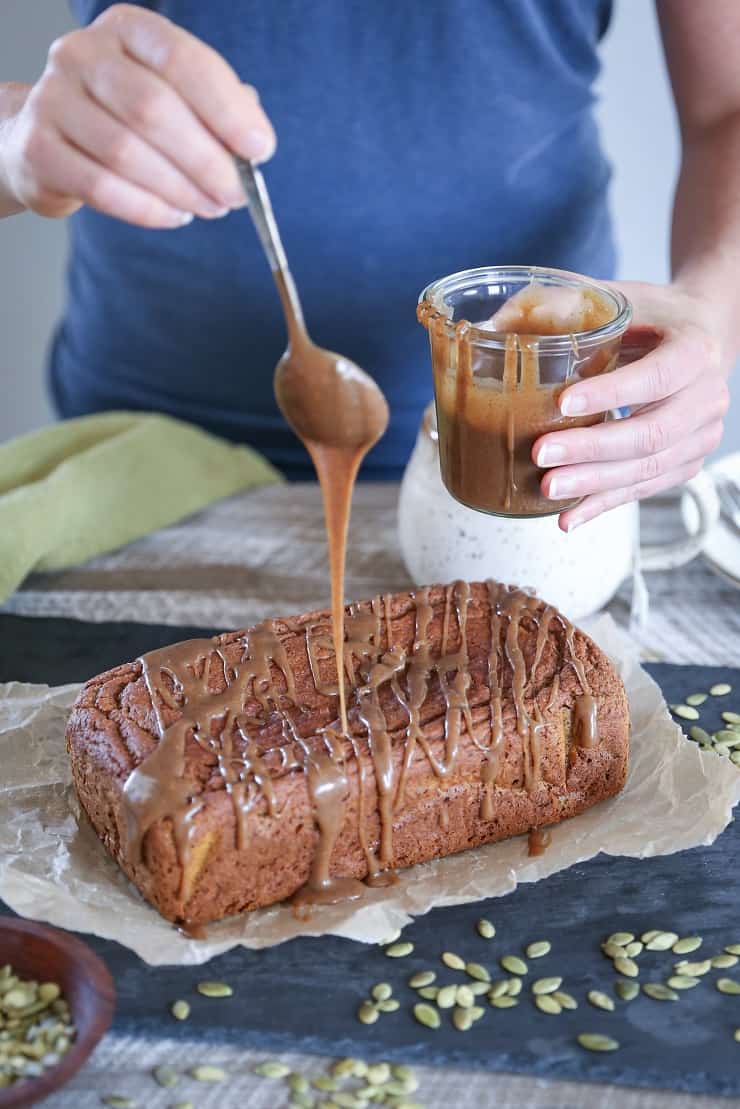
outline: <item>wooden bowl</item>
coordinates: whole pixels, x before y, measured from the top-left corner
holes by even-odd
[[[58,1064],[37,1077],[0,1089],[0,1109],[30,1105],[61,1087],[85,1062],[111,1023],[115,1000],[113,982],[106,966],[84,942],[69,933],[34,922],[10,916],[0,916],[0,965],[11,964],[21,978],[57,982],[69,1004],[77,1035],[71,1047]]]

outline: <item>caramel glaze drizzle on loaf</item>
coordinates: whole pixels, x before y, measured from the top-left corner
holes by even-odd
[[[338,720],[309,736],[301,735],[294,681],[287,654],[273,623],[268,620],[244,634],[242,658],[231,665],[218,639],[188,641],[144,655],[140,660],[160,735],[156,748],[129,776],[124,787],[129,839],[135,858],[142,862],[146,833],[159,819],[170,819],[183,874],[190,855],[195,818],[204,801],[186,776],[186,747],[190,737],[215,756],[221,779],[234,804],[237,848],[247,848],[247,816],[258,802],[279,820],[273,780],[290,772],[304,772],[319,834],[309,879],[293,898],[297,908],[361,896],[362,882],[330,875],[331,856],[342,826],[350,788],[344,762],[354,756],[358,770],[358,833],[368,866],[367,884],[386,884],[396,878],[389,869],[393,855],[393,819],[403,809],[408,772],[420,751],[441,783],[455,773],[462,742],[472,742],[486,755],[481,769],[481,819],[493,820],[493,795],[499,774],[503,731],[501,690],[504,667],[510,668],[517,731],[522,743],[524,788],[534,792],[540,780],[540,742],[545,720],[536,701],[531,712],[526,702],[553,620],[562,626],[562,662],[572,666],[581,689],[575,702],[573,740],[577,746],[590,747],[597,739],[597,705],[574,645],[575,628],[549,605],[538,613],[539,601],[525,593],[489,582],[490,644],[487,667],[491,743],[481,744],[474,731],[468,691],[471,682],[467,638],[467,611],[471,596],[469,584],[460,581],[446,587],[442,639],[436,658],[427,632],[433,615],[428,588],[413,594],[415,637],[410,650],[393,643],[390,598],[375,596],[369,612],[351,605],[345,622],[344,675],[351,727],[346,738],[337,730]],[[420,713],[433,680],[439,683],[445,702],[443,756],[435,755],[423,731]],[[333,698],[338,696],[338,684],[321,681],[319,663],[329,657],[333,639],[310,624],[295,624],[303,632],[316,691]],[[398,775],[394,774],[391,739],[379,696],[380,687],[387,684],[406,715],[403,757]],[[365,751],[370,755],[376,785],[381,834],[377,846],[367,840],[365,801],[368,769]],[[523,615],[538,625],[532,666],[528,668],[518,640]],[[282,741],[260,754],[253,738],[255,730],[278,717]],[[222,669],[226,687],[222,693],[208,692],[212,666]],[[535,829],[530,837],[530,854],[542,853],[548,837]],[[454,609],[458,633],[458,649],[450,649],[450,621]],[[181,714],[166,727],[162,706]],[[547,710],[555,703],[558,674]]]

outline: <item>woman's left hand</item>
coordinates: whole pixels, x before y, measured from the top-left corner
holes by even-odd
[[[541,483],[544,494],[553,499],[584,498],[577,506],[560,514],[560,527],[567,532],[607,510],[628,501],[641,499],[681,483],[698,473],[707,454],[719,444],[730,399],[727,381],[735,352],[724,351],[719,337],[723,330],[709,303],[677,285],[663,286],[621,281],[618,285],[633,306],[633,322],[624,339],[625,346],[643,344],[649,353],[609,373],[579,382],[562,392],[560,409],[565,416],[583,416],[628,407],[632,410],[629,418],[545,434],[534,443],[532,457],[538,466],[549,468]]]

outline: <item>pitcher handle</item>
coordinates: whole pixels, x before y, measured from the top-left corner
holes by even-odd
[[[640,568],[645,571],[665,570],[677,568],[689,562],[699,554],[704,547],[708,534],[719,518],[720,506],[715,483],[707,472],[703,470],[683,484],[682,488],[693,500],[697,510],[698,526],[696,532],[683,538],[662,544],[647,545],[640,548]]]

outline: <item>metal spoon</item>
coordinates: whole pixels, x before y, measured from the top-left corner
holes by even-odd
[[[361,461],[386,430],[389,417],[387,402],[374,380],[351,360],[313,344],[306,328],[299,298],[287,262],[263,176],[249,161],[236,160],[252,217],[279,292],[288,331],[288,345],[275,370],[274,384],[276,400],[285,418],[311,454],[318,476],[324,501],[331,577],[332,625],[337,665],[342,730],[348,732],[344,675],[344,567],[352,490]]]

